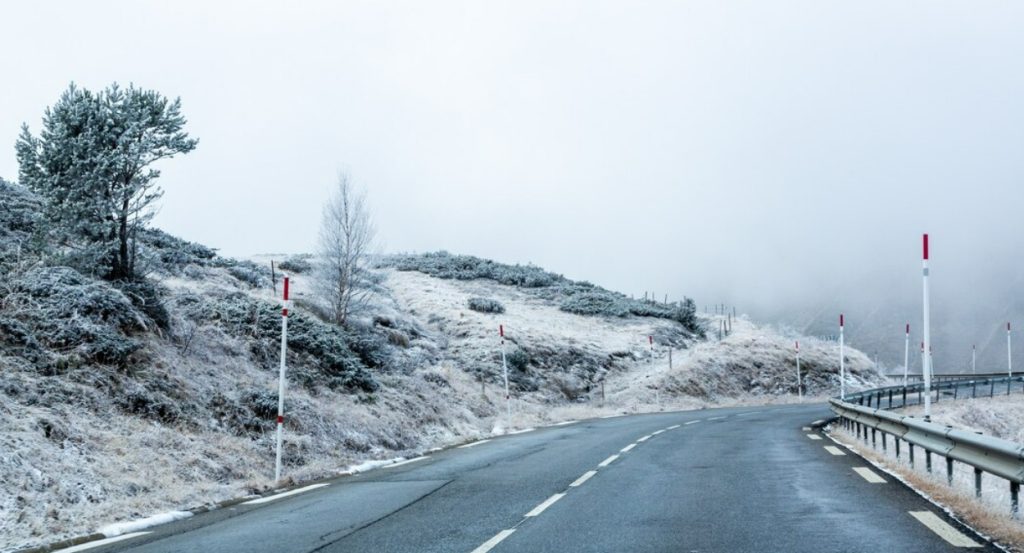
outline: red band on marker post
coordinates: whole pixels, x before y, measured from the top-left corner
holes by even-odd
[[[908,322],[906,325],[906,334],[909,334],[910,330],[910,326]]]
[[[289,296],[289,277],[286,276],[284,279],[283,292],[283,299],[288,302]]]
[[[282,309],[282,315],[283,317],[287,317],[288,315],[288,310],[286,307]]]
[[[277,424],[283,424],[284,418],[281,414],[277,418]]]
[[[799,350],[799,342],[797,341],[796,340],[795,345],[797,350]]]
[[[843,327],[844,325],[844,315],[842,314],[840,314],[840,326]]]
[[[504,337],[504,334],[503,325],[499,325],[499,333],[501,337]]]
[[[929,244],[928,235],[926,232],[923,236],[923,259],[928,261],[929,257]]]
[[[653,345],[653,336],[649,336],[649,344],[652,345]]]

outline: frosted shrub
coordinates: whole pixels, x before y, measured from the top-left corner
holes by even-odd
[[[280,262],[277,266],[280,270],[295,273],[306,273],[313,269],[310,255],[306,254],[307,255],[300,255],[292,256]]]
[[[419,255],[397,255],[386,258],[381,262],[382,266],[393,267],[401,271],[417,271],[437,278],[462,280],[483,279],[493,280],[502,284],[532,288],[548,287],[568,280],[563,277],[531,265],[507,265],[471,256],[453,255],[446,252],[439,252]]]
[[[160,270],[169,274],[179,274],[188,265],[210,266],[217,257],[216,251],[203,245],[187,241],[171,235],[161,230],[152,228],[144,228],[139,231],[139,241],[144,262],[156,269]]]
[[[489,313],[498,314],[506,312],[504,306],[496,300],[485,298],[473,297],[468,299],[468,306],[471,310],[483,313]]]

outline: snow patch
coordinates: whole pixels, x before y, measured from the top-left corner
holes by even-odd
[[[100,528],[98,532],[109,538],[136,532],[155,526],[192,517],[193,513],[186,511],[169,511],[171,512],[162,513],[136,520],[111,524]]]

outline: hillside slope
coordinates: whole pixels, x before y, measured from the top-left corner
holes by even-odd
[[[46,241],[39,201],[23,188],[0,181],[0,415],[0,551],[34,545],[96,530],[101,525],[204,504],[268,489],[272,484],[280,315],[267,264],[222,258],[210,249],[149,229],[141,239],[147,279],[131,283],[109,283],[62,264],[62,256]],[[733,335],[721,342],[704,339],[701,327],[706,323],[686,305],[645,304],[585,283],[571,282],[560,277],[504,282],[504,275],[551,275],[535,268],[519,268],[453,256],[484,273],[420,271],[416,257],[397,256],[377,270],[374,300],[345,330],[320,320],[307,264],[293,263],[296,299],[289,325],[285,474],[294,481],[334,475],[367,461],[397,458],[507,430],[597,414],[790,397],[793,389],[786,369],[789,338],[740,320]],[[836,386],[829,345],[824,344],[811,381],[819,392]],[[498,325],[505,326],[513,405],[512,421],[506,419]],[[484,313],[468,308],[470,298],[499,301],[504,313]],[[870,381],[873,374],[865,357],[850,351],[850,368]],[[444,255],[419,257],[435,269]],[[674,369],[667,370],[668,349],[674,353]],[[659,394],[653,398],[648,382],[658,382]],[[646,336],[655,336],[653,358]]]

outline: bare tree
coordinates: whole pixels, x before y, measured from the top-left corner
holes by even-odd
[[[366,300],[370,290],[368,285],[366,263],[373,247],[376,232],[365,199],[365,193],[354,186],[346,173],[340,173],[334,193],[324,208],[319,239],[320,259],[317,282],[321,298],[326,302],[329,315],[336,324],[344,325],[350,314]]]

